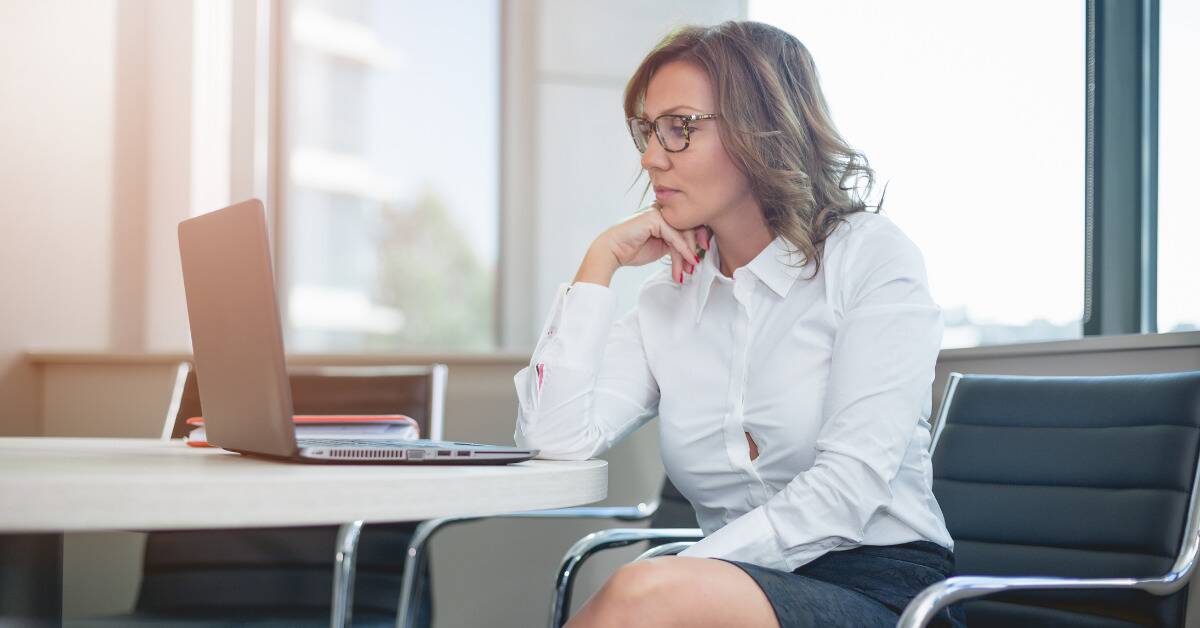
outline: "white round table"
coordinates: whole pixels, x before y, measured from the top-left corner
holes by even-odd
[[[447,516],[480,516],[509,512],[581,505],[605,499],[607,488],[607,463],[601,460],[573,461],[532,460],[508,465],[421,466],[417,465],[320,465],[263,460],[211,448],[188,447],[181,442],[148,439],[56,438],[0,438],[0,533],[262,527],[337,524],[357,520],[372,522],[414,521]]]
[[[257,459],[218,449],[189,447],[176,440],[87,438],[0,438],[0,625],[55,625],[60,620],[62,533],[76,531],[202,529],[323,525],[363,521],[370,523],[425,520],[440,517],[478,516],[581,505],[605,499],[607,492],[607,462],[599,460],[577,461],[532,460],[508,465],[320,465]]]

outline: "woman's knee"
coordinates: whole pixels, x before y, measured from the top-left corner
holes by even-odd
[[[668,558],[663,557],[628,563],[620,567],[609,580],[616,594],[633,599],[645,597],[652,597],[670,587],[671,582],[677,578],[676,570]]]
[[[637,614],[654,604],[676,587],[683,576],[669,558],[662,557],[625,564],[616,571],[605,584],[600,593],[606,602],[614,606],[614,610],[624,613]]]

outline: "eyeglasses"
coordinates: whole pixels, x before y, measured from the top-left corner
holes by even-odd
[[[630,117],[627,121],[634,143],[640,153],[644,153],[648,147],[650,133],[652,128],[660,143],[667,152],[681,152],[689,146],[690,140],[691,124],[696,121],[717,118],[719,114],[693,114],[689,115],[673,114],[665,114],[657,117],[652,123],[640,117]]]

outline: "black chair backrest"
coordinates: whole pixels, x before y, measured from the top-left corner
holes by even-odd
[[[694,528],[699,527],[694,509],[691,504],[678,490],[668,478],[665,478],[660,495],[660,504],[658,509],[651,518],[650,528]]]
[[[149,532],[143,560],[143,577],[136,607],[138,611],[223,617],[233,612],[285,618],[329,613],[337,529],[334,525],[320,527]],[[389,367],[377,369],[335,368],[289,370],[296,414],[406,414],[419,422],[422,438],[430,438],[444,391],[444,366],[425,367]],[[416,522],[365,525],[360,536],[354,591],[356,617],[365,613],[396,614],[405,555]],[[184,423],[191,416],[203,416],[195,372],[188,371],[172,402],[174,413],[171,435],[180,438],[191,428]],[[421,606],[429,607],[429,586],[425,586]]]
[[[954,385],[933,454],[934,490],[955,544],[957,571],[962,575],[1081,577],[1160,577],[1170,571],[1180,551],[1200,454],[1200,375],[1199,371],[1145,375],[1080,377],[964,375]],[[1137,591],[1096,591],[1007,593],[965,603],[969,626],[1051,626],[1183,625],[1187,588],[1164,598]]]

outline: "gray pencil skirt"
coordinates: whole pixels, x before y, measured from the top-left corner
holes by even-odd
[[[830,552],[792,572],[788,572],[737,561],[726,561],[739,567],[752,577],[765,593],[782,628],[835,627],[893,627],[909,601],[928,586],[954,574],[954,553],[928,540],[892,546],[862,546],[850,550]],[[960,605],[953,605],[940,613],[931,626],[965,628],[965,619]]]

